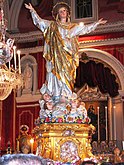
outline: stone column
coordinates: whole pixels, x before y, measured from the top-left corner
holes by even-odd
[[[112,132],[113,128],[112,117],[112,98],[110,97],[108,97],[108,112],[109,126],[109,140],[113,140],[113,130]]]
[[[113,130],[114,140],[117,140],[117,145],[121,150],[122,148],[122,144],[124,133],[123,134],[124,130],[124,117],[123,106],[123,102],[121,97],[119,96],[115,98],[113,98],[113,107],[116,107],[112,109],[114,110],[114,115],[116,116],[113,116],[114,126],[114,127],[117,129]]]
[[[38,86],[38,82],[37,69],[37,64],[33,64],[33,71],[34,75],[33,80],[33,89],[32,94],[36,94]]]
[[[2,138],[1,140],[2,132],[2,101],[0,101],[0,151],[1,149],[2,144],[1,146],[1,142]]]
[[[119,91],[120,95],[121,95],[122,105],[122,132],[123,134],[122,141],[124,141],[124,91]]]

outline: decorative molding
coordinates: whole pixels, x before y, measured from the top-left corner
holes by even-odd
[[[81,98],[82,101],[97,101],[95,100],[103,101],[107,100],[108,95],[104,94],[103,94],[99,91],[98,87],[93,88],[89,87],[87,86],[89,85],[84,85],[86,86],[82,86],[84,87],[80,89],[77,93],[78,97]]]
[[[121,98],[121,99],[124,103],[124,90],[122,91],[123,90],[119,90],[119,94]]]
[[[121,38],[115,38],[100,40],[93,40],[81,41],[80,43],[80,47],[85,47],[85,48],[97,46],[111,45],[120,44],[124,44],[124,37],[119,37]]]
[[[120,95],[112,99],[113,104],[116,106],[118,104],[122,103],[122,99]]]
[[[6,35],[10,38],[16,39],[15,40],[15,42],[20,43],[24,43],[37,41],[43,39],[43,33],[39,30],[37,31],[33,31],[26,33],[16,33],[12,34],[6,33]]]
[[[20,49],[21,53],[22,54],[29,55],[27,54],[34,53],[43,52],[43,46],[35,46],[37,47],[27,48]]]
[[[124,96],[124,90],[122,91],[123,90],[119,90],[120,95],[123,96]]]
[[[30,115],[29,117],[28,115],[29,119],[31,115],[31,128],[30,126],[31,131],[33,128],[33,124],[34,118],[33,113],[29,110],[23,110],[19,115],[19,129],[22,124],[21,122],[21,118],[24,114],[25,113],[29,113]],[[19,130],[19,132],[20,132],[20,131]]]
[[[117,21],[119,22],[115,22],[107,23],[103,25],[99,25],[96,30],[91,33],[93,33],[97,34],[98,33],[108,33],[112,32],[110,33],[115,32],[119,32],[124,31],[124,21]]]
[[[28,104],[30,105],[18,105],[17,108],[21,108],[30,107],[39,107],[41,105],[37,104],[32,105]]]
[[[90,48],[95,46],[99,46],[112,45],[120,44],[124,44],[124,37],[120,37],[122,38],[114,38],[102,40],[91,40],[78,42],[80,43],[79,47],[80,49],[84,48],[88,48],[88,47]],[[23,54],[27,54],[34,53],[43,52],[43,46],[35,46],[37,47],[26,48],[20,49],[22,55]]]
[[[7,36],[10,38],[14,38],[15,40],[15,42],[20,43],[32,42],[37,41],[43,39],[43,36],[41,31],[39,29],[38,31],[34,31],[26,33],[19,33],[11,34],[7,33]],[[98,26],[96,30],[89,34],[93,34],[95,35],[99,34],[119,32],[124,31],[124,21],[118,21],[120,22],[112,23],[106,23],[108,24]],[[101,40],[98,41],[97,39],[97,42],[101,42]],[[90,42],[94,42],[96,41],[92,41]],[[123,39],[122,37],[121,42]],[[110,38],[109,41],[110,43]],[[113,40],[115,40],[114,38]],[[88,44],[87,42],[86,44]],[[111,40],[112,42],[112,39]],[[85,41],[84,42],[85,44]]]
[[[113,45],[120,44],[124,44],[124,37],[119,37],[121,38],[114,38],[102,40],[91,40],[78,42],[80,43],[79,48],[81,49],[82,47],[85,48],[97,46]],[[21,50],[21,54],[28,54],[32,53],[43,52],[43,46],[35,46],[37,47],[25,48],[19,49]],[[40,38],[41,40],[41,37]]]
[[[24,94],[20,97],[16,97],[16,102],[19,103],[25,103],[34,102],[38,101],[38,103],[41,98],[41,94],[40,93],[36,95],[29,94],[25,94],[24,96]],[[37,106],[35,105],[33,104],[33,106]],[[19,106],[18,104],[17,107]],[[31,104],[30,106],[32,106]],[[21,106],[21,105],[20,104],[20,106]]]

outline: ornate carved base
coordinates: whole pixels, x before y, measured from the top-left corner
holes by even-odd
[[[95,130],[94,126],[90,124],[86,124],[68,123],[44,123],[39,126],[35,127],[35,128],[33,131],[36,136],[36,138],[38,145],[38,151],[37,149],[38,154],[45,158],[49,158],[56,161],[68,162],[73,156],[77,154],[81,159],[92,157],[93,155],[91,152],[91,146],[90,144],[91,140],[91,136]]]

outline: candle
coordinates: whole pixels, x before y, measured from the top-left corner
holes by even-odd
[[[105,114],[106,118],[105,116],[106,120],[106,142],[108,139],[108,125],[107,120],[108,122],[107,117],[107,105],[105,108]]]
[[[122,141],[122,142],[123,152],[124,150],[124,141]]]
[[[99,127],[100,125],[99,120],[100,122],[99,117],[99,107],[97,107],[98,120],[98,141],[100,141],[100,131]]]
[[[113,109],[114,121],[114,140],[116,140],[116,107],[114,105]]]
[[[34,140],[33,137],[30,141],[31,145],[31,153],[33,153],[33,146]]]
[[[0,138],[0,151],[1,149],[1,136]]]
[[[10,62],[9,60],[9,62],[9,70],[11,65]]]
[[[14,59],[15,71],[16,69],[16,46],[13,46],[14,54]]]
[[[1,22],[3,26],[4,24],[4,14],[3,10],[1,10],[2,19]]]
[[[18,57],[18,62],[19,70],[19,74],[21,74],[21,69],[20,56],[20,51],[19,50],[17,51]]]
[[[17,138],[17,152],[19,152],[19,140]]]

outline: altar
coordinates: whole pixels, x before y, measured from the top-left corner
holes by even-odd
[[[72,161],[78,159],[84,160],[84,158],[88,158],[93,157],[93,154],[91,152],[91,145],[90,145],[92,134],[94,133],[95,129],[95,128],[92,124],[88,124],[68,123],[43,123],[33,129],[33,133],[35,134],[37,143],[38,144],[37,149],[37,154],[43,157],[43,158],[47,158],[51,159],[55,161],[70,162],[74,162]]]

